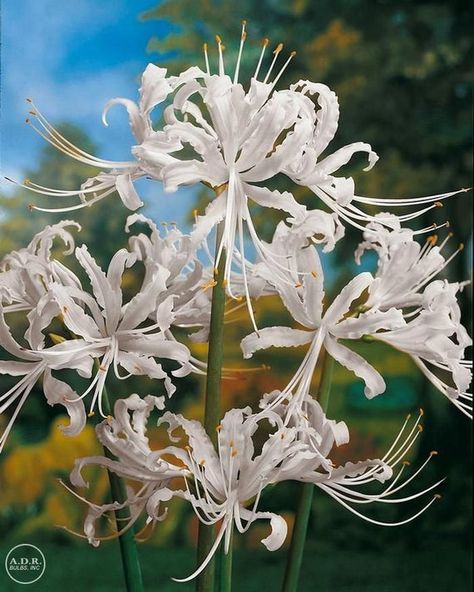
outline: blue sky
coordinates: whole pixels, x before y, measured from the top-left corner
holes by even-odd
[[[1,174],[22,180],[24,170],[34,168],[43,142],[24,122],[28,110],[25,98],[30,96],[52,122],[69,121],[77,124],[89,134],[99,148],[99,155],[111,159],[127,158],[133,141],[125,111],[117,107],[110,112],[108,129],[103,127],[101,121],[102,108],[108,99],[118,96],[136,99],[139,74],[155,56],[147,54],[146,45],[151,36],[165,36],[172,26],[165,22],[138,20],[138,14],[157,5],[158,0],[76,0],[69,2],[58,0],[2,0],[1,138]],[[188,189],[177,199],[167,196],[153,210],[153,214],[164,219],[183,219],[193,195]],[[139,188],[148,203],[156,203],[157,192],[161,194],[161,188],[148,183]]]

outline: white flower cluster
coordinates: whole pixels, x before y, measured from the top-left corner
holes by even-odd
[[[381,525],[356,509],[358,504],[405,501],[426,494],[439,484],[411,495],[397,495],[427,464],[403,481],[405,455],[420,434],[420,418],[406,421],[384,457],[336,466],[329,457],[332,448],[350,440],[346,423],[329,420],[311,393],[311,382],[324,351],[364,381],[366,397],[372,398],[386,391],[383,377],[346,343],[364,338],[386,343],[409,355],[432,384],[469,417],[472,399],[467,392],[471,378],[470,364],[463,356],[471,341],[461,323],[457,294],[464,284],[450,283],[438,276],[456,253],[445,257],[446,239],[438,247],[434,234],[421,246],[416,236],[431,229],[409,230],[402,224],[439,205],[439,200],[457,193],[412,199],[375,199],[356,196],[353,179],[335,175],[357,151],[368,154],[368,171],[379,159],[369,144],[357,142],[322,157],[337,130],[339,111],[337,97],[327,86],[302,80],[284,91],[275,88],[292,55],[272,78],[282,46],[276,48],[266,74],[262,73],[267,40],[247,89],[238,81],[242,51],[246,36],[244,29],[234,75],[226,75],[222,43],[218,37],[218,74],[211,73],[206,47],[204,71],[194,66],[177,77],[168,77],[166,70],[150,64],[143,73],[139,102],[115,98],[108,103],[103,116],[115,103],[126,107],[137,143],[132,150],[133,160],[122,162],[100,160],[69,143],[33,105],[34,127],[59,150],[102,171],[73,192],[50,189],[28,181],[26,188],[59,199],[77,195],[80,204],[53,209],[64,212],[91,205],[116,192],[131,211],[143,205],[132,182],[144,176],[161,181],[166,191],[201,182],[215,190],[215,196],[188,235],[171,225],[161,233],[152,221],[139,214],[130,215],[125,232],[140,223],[148,232],[130,236],[127,249],[118,250],[105,273],[83,245],[75,248],[71,222],[65,221],[45,229],[24,249],[4,257],[0,267],[0,344],[8,355],[0,363],[0,373],[18,377],[14,386],[0,396],[0,413],[13,409],[0,441],[1,448],[26,398],[40,378],[48,404],[63,404],[72,419],[65,432],[78,434],[95,408],[106,419],[95,428],[99,441],[115,456],[78,459],[70,481],[76,487],[86,486],[80,470],[95,463],[139,484],[125,502],[91,506],[83,529],[91,544],[99,544],[94,523],[105,512],[129,505],[132,514],[126,530],[145,512],[149,524],[167,517],[160,507],[175,496],[188,500],[201,522],[221,525],[210,555],[189,579],[204,569],[223,538],[228,549],[232,526],[244,533],[255,520],[269,519],[272,533],[262,541],[270,551],[281,547],[288,529],[281,516],[259,510],[260,496],[267,486],[288,480],[313,483],[357,515]],[[138,374],[162,381],[168,397],[178,388],[170,378],[206,372],[206,364],[192,356],[187,346],[177,340],[182,327],[192,332],[189,338],[204,342],[208,340],[215,269],[222,265],[227,299],[246,300],[255,331],[241,341],[244,359],[265,348],[308,345],[299,369],[283,389],[262,395],[258,412],[248,408],[228,410],[217,428],[217,450],[201,424],[165,410],[158,422],[168,424],[170,446],[152,451],[146,435],[147,419],[154,408],[164,411],[166,397],[132,395],[116,401],[113,415],[104,407],[103,391],[110,372],[121,380]],[[326,300],[321,254],[334,249],[344,235],[345,223],[363,230],[363,240],[356,253],[356,261],[369,249],[378,257],[377,272],[356,274],[329,304]],[[299,327],[257,327],[250,300],[276,293]],[[309,209],[290,194],[265,186],[279,174],[312,191],[326,209]],[[279,209],[286,218],[277,224],[270,244],[259,237],[251,215],[255,207]],[[144,267],[143,279],[136,295],[124,302],[123,274],[135,264]],[[51,255],[55,237],[66,243],[65,257],[83,270],[87,288],[74,272]],[[53,373],[72,368],[90,384],[79,394]],[[22,313],[28,329],[21,335],[13,335],[11,320]],[[164,124],[156,131],[150,114],[161,104]],[[416,207],[413,213],[397,216],[385,210],[402,205]],[[375,481],[383,485],[379,493],[365,493],[363,487]],[[217,246],[214,254],[206,242],[217,227]],[[250,260],[244,249],[250,237],[256,260]],[[411,521],[434,502],[432,495],[419,512],[402,522]],[[160,362],[170,359],[176,368],[167,373]],[[360,208],[366,204],[382,212],[372,216]],[[266,439],[257,453],[256,434]],[[180,427],[182,437],[172,435]],[[185,446],[174,445],[184,438]]]

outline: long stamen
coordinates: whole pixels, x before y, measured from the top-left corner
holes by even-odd
[[[239,72],[242,54],[247,34],[245,29],[246,25],[246,20],[242,21],[242,28],[240,45],[237,60],[234,76],[233,82],[235,85],[238,81]]]
[[[223,47],[222,41],[219,35],[215,35],[217,36],[215,38],[218,46],[219,58],[219,76],[223,76],[225,75],[225,71],[223,55],[224,45]]]
[[[210,69],[208,53],[208,44],[206,43],[203,44],[203,49],[205,61],[206,71],[207,74],[210,75]]]
[[[253,78],[257,79],[262,63],[265,52],[270,42],[268,38],[264,38],[263,42],[262,43],[262,48],[260,56],[257,65]]]
[[[279,54],[282,50],[283,48],[283,44],[279,43],[273,53],[274,56],[263,82],[267,84],[267,82],[275,64]]]
[[[275,87],[278,82],[285,71],[289,64],[296,54],[296,51],[292,51],[286,62],[285,62],[277,76],[275,78],[272,84],[272,87]]]

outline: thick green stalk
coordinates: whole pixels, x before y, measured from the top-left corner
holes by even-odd
[[[218,266],[214,274],[215,285],[213,287],[212,297],[207,368],[207,378],[205,396],[204,426],[212,442],[217,446],[217,433],[216,429],[221,419],[221,383],[223,359],[223,350],[224,342],[223,338],[225,297],[224,272],[225,264],[225,253],[223,253]],[[198,566],[202,563],[209,553],[215,538],[214,527],[199,523],[197,558]],[[212,560],[198,577],[196,583],[196,592],[212,592],[214,588],[215,569],[214,560]],[[218,226],[216,240],[216,254],[222,237],[222,225]]]
[[[133,526],[119,536],[119,540],[122,563],[127,592],[144,592],[143,584],[137,546],[134,536],[134,528]],[[112,500],[120,503],[124,502],[127,498],[125,482],[117,475],[111,471],[108,471]],[[116,522],[118,532],[127,524],[130,519],[130,512],[128,506],[114,511]],[[102,395],[102,405],[105,413],[110,414],[112,410],[106,389],[104,388]],[[115,456],[104,446],[104,452],[106,457],[112,460],[117,460]]]
[[[302,483],[300,487],[300,496],[297,509],[290,548],[287,561],[283,585],[282,592],[297,592],[304,550],[309,519],[311,512],[313,496],[315,487],[313,483]],[[321,379],[319,388],[318,399],[324,411],[326,411],[328,406],[333,370],[333,358],[326,353],[325,356]]]

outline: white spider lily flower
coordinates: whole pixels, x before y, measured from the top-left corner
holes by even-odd
[[[77,370],[79,374],[85,377],[91,377],[92,360],[89,354],[76,350],[70,341],[55,345],[47,350],[43,350],[43,336],[31,327],[26,336],[29,340],[29,350],[18,343],[12,335],[0,305],[0,346],[14,359],[8,360],[0,360],[0,374],[21,377],[12,388],[0,394],[0,414],[4,413],[13,405],[14,409],[0,438],[0,451],[2,450],[15,421],[28,397],[38,381],[42,379],[43,392],[49,405],[60,404],[64,406],[70,418],[70,425],[62,428],[63,432],[72,436],[81,432],[86,422],[86,416],[83,404],[76,392],[66,383],[53,377],[51,371],[71,368]],[[50,353],[51,357],[45,356],[46,351]],[[52,314],[57,313],[57,306]]]
[[[252,438],[263,418],[254,419],[250,408],[233,409],[226,413],[218,429],[218,450],[216,451],[207,433],[199,422],[186,419],[182,416],[166,412],[159,421],[168,423],[170,439],[176,442],[180,440],[172,435],[177,428],[183,428],[190,444],[186,448],[168,447],[165,451],[172,454],[184,464],[190,477],[186,477],[187,497],[200,520],[207,524],[221,523],[218,535],[209,555],[197,570],[188,577],[177,581],[187,581],[195,577],[203,570],[214,554],[221,540],[225,537],[225,550],[229,551],[232,523],[240,533],[246,532],[252,523],[259,519],[270,520],[271,534],[261,541],[270,550],[276,550],[283,544],[287,533],[287,525],[283,518],[274,513],[257,511],[259,499],[265,486],[276,481],[282,465],[290,461],[291,456],[304,449],[304,445],[291,446],[295,429],[287,429],[282,432],[276,430],[264,444],[260,454],[256,455]],[[282,427],[282,422],[276,414],[269,414],[266,419]]]
[[[323,311],[324,289],[324,276],[319,257],[315,249],[310,246],[302,247],[296,243],[292,249],[285,242],[287,231],[283,224],[277,228],[271,247],[287,253],[288,259],[286,279],[280,269],[278,272],[263,265],[259,269],[260,274],[277,289],[285,306],[292,316],[305,329],[295,329],[288,327],[272,327],[264,328],[245,337],[240,344],[245,358],[250,358],[256,351],[272,347],[293,347],[310,344],[304,359],[294,376],[284,391],[294,393],[292,408],[297,407],[309,392],[311,380],[323,346],[332,357],[364,380],[366,385],[365,392],[366,396],[373,397],[385,391],[385,383],[381,375],[359,355],[340,343],[339,339],[358,339],[365,335],[376,335],[380,332],[401,327],[406,324],[401,311],[394,308],[384,311],[376,310],[361,314],[357,313],[355,305],[366,293],[373,281],[373,276],[366,272],[359,274],[346,285],[327,308]],[[308,270],[303,274],[298,270]]]
[[[356,195],[353,177],[337,177],[333,174],[349,162],[355,153],[361,152],[367,154],[368,164],[363,170],[368,171],[373,167],[379,158],[370,145],[363,142],[356,142],[345,146],[322,158],[321,156],[335,136],[338,127],[339,115],[339,106],[336,94],[323,84],[303,80],[289,87],[292,91],[308,97],[317,96],[318,109],[316,113],[316,121],[311,139],[303,145],[297,157],[290,163],[284,173],[296,183],[307,187],[343,221],[363,231],[366,224],[374,221],[374,216],[361,210],[360,206],[373,206],[387,208],[410,206],[422,207],[416,211],[395,217],[399,222],[409,221],[441,205],[441,200],[469,190],[465,189],[437,195],[415,198],[370,198]],[[394,215],[378,216],[378,222],[390,227]],[[416,231],[420,234],[436,227],[432,226]]]
[[[158,294],[157,307],[172,296],[172,304],[173,316],[170,324],[177,327],[208,327],[210,316],[210,296],[206,288],[210,279],[197,255],[196,248],[190,236],[182,233],[173,223],[163,223],[162,233],[153,221],[139,214],[134,214],[128,218],[125,231],[130,232],[131,226],[139,222],[147,226],[150,230],[150,237],[143,233],[129,238],[129,248],[145,266],[144,287],[154,280],[157,264],[168,270],[169,274],[165,280],[166,284],[166,290]]]
[[[462,250],[463,244],[448,257],[443,256],[443,250],[452,234],[448,235],[438,246],[438,235],[429,236],[423,246],[415,240],[413,231],[401,228],[398,220],[389,214],[381,213],[374,217],[377,219],[391,217],[392,228],[387,228],[377,221],[368,224],[364,234],[364,240],[358,247],[355,254],[356,260],[359,264],[362,254],[368,250],[374,250],[378,256],[377,270],[373,284],[369,287],[369,294],[366,304],[366,308],[380,308],[385,310],[391,307],[402,309],[410,307],[419,307],[423,299],[423,290],[452,260]]]
[[[401,479],[408,463],[403,460],[419,436],[421,413],[411,425],[408,417],[384,458],[351,463],[337,468],[328,457],[333,447],[348,442],[348,431],[344,423],[328,420],[317,402],[308,403],[308,420],[305,425],[284,425],[279,413],[274,411],[252,415],[250,408],[229,410],[217,428],[217,451],[200,423],[166,411],[157,424],[167,423],[170,440],[176,443],[181,440],[173,435],[176,429],[183,429],[188,443],[184,448],[173,445],[152,452],[145,434],[145,424],[152,407],[163,408],[163,402],[153,397],[140,398],[134,395],[115,404],[115,418],[109,418],[97,427],[98,438],[115,456],[117,460],[100,457],[79,458],[71,475],[72,485],[87,486],[80,472],[85,465],[99,465],[140,484],[137,492],[130,491],[126,505],[131,507],[132,518],[125,528],[134,523],[143,508],[148,515],[147,523],[163,518],[165,514],[159,514],[160,505],[175,496],[188,500],[202,523],[220,525],[216,539],[207,557],[192,575],[176,581],[190,581],[206,567],[223,539],[227,553],[233,525],[241,533],[246,532],[254,521],[261,519],[270,520],[271,534],[261,541],[271,551],[278,549],[286,539],[287,527],[285,520],[277,514],[258,510],[264,488],[283,481],[292,480],[314,483],[348,509],[369,522],[389,526],[406,523],[416,518],[431,505],[437,496],[433,497],[421,510],[404,520],[394,523],[376,521],[355,509],[358,504],[403,502],[421,497],[439,485],[440,481],[419,492],[403,497],[393,497],[416,478],[432,457],[434,452],[418,470],[405,481]],[[95,529],[95,520],[113,507],[91,505],[85,524],[86,535],[92,544],[98,544]],[[271,430],[258,454],[255,449],[254,439],[262,422]],[[392,480],[380,493],[364,493],[363,487],[373,482],[384,483]],[[185,489],[174,489],[170,481],[174,476],[184,480]],[[174,456],[176,463],[169,461]]]
[[[402,327],[393,329],[376,335],[374,337],[411,356],[415,363],[434,386],[444,394],[465,415],[472,418],[472,395],[467,392],[472,380],[472,363],[464,358],[466,348],[473,344],[467,332],[460,322],[460,311],[456,297],[459,285],[437,280],[427,286],[422,295],[421,310]]]
[[[58,304],[65,327],[78,338],[72,341],[77,351],[88,352],[98,360],[99,366],[94,378],[82,397],[93,391],[91,414],[97,402],[100,414],[105,418],[102,408],[102,394],[108,372],[112,366],[117,379],[125,379],[132,375],[145,375],[151,378],[163,379],[169,397],[176,390],[169,376],[155,358],[173,360],[179,364],[179,368],[171,372],[175,376],[183,376],[192,371],[188,363],[190,354],[187,347],[168,338],[167,334],[172,316],[172,295],[165,300],[156,308],[157,296],[166,290],[166,279],[170,273],[164,267],[157,265],[154,277],[129,302],[123,303],[121,283],[124,270],[136,261],[136,255],[123,249],[114,254],[106,275],[83,245],[75,251],[77,259],[89,278],[94,296],[81,289],[74,289],[53,283],[49,290],[53,300]],[[157,321],[150,325],[144,324],[153,312]],[[120,374],[119,367],[123,368],[128,374]],[[53,355],[46,351],[43,355]]]
[[[66,248],[63,255],[70,255],[74,249],[74,238],[67,228],[74,227],[80,230],[80,226],[76,222],[65,220],[44,229],[35,235],[27,247],[7,254],[0,262],[0,296],[4,313],[11,312],[32,311],[47,291],[47,286],[53,281],[66,285],[79,286],[79,279],[60,262],[50,257],[54,239],[59,238],[63,241]]]
[[[149,395],[141,399],[136,393],[127,398],[117,400],[114,405],[114,416],[110,416],[104,421],[96,426],[96,433],[100,442],[115,457],[95,456],[76,459],[75,464],[70,476],[70,482],[75,487],[89,487],[82,474],[83,468],[92,465],[103,467],[123,478],[140,484],[140,488],[135,491],[128,487],[127,500],[110,504],[97,505],[90,502],[65,485],[68,490],[90,507],[84,523],[85,538],[94,546],[98,546],[100,541],[118,537],[132,527],[145,509],[148,515],[146,526],[164,520],[167,510],[160,514],[159,509],[160,502],[166,501],[171,498],[167,494],[171,479],[183,475],[183,469],[161,459],[160,454],[151,451],[146,433],[146,424],[153,409],[163,410],[165,398]],[[120,528],[120,532],[104,537],[97,536],[95,523],[106,513],[126,506],[130,508],[130,520]]]
[[[86,180],[79,189],[70,191],[50,188],[37,184],[28,179],[20,185],[38,194],[61,199],[72,197],[80,197],[80,204],[68,207],[43,208],[32,205],[32,209],[43,211],[67,212],[90,206],[117,191],[124,205],[134,211],[143,204],[133,185],[134,181],[147,175],[147,171],[142,169],[136,160],[124,161],[114,161],[97,158],[76,146],[61,134],[28,98],[31,108],[30,115],[32,119],[27,120],[34,130],[57,149],[78,162],[101,169],[100,173]],[[139,100],[137,104],[130,100],[122,98],[114,98],[107,103],[103,113],[103,124],[107,125],[106,115],[111,106],[118,104],[125,106],[128,112],[132,131],[138,143],[143,143],[152,130],[150,114],[154,108],[165,100],[172,89],[170,85],[171,80],[166,78],[166,69],[149,64],[143,73]]]

